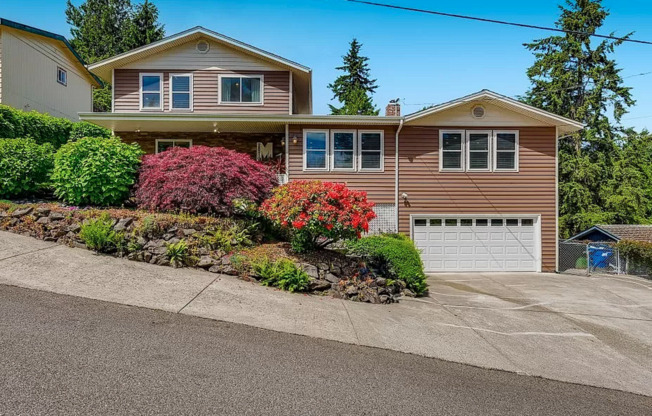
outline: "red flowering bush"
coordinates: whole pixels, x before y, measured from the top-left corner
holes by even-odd
[[[367,200],[366,192],[351,190],[343,184],[337,183],[314,181],[294,181],[275,189],[272,196],[261,205],[260,210],[264,216],[278,226],[291,232],[293,250],[300,252],[323,247],[337,240],[346,239],[360,238],[362,233],[368,231],[369,221],[376,217],[373,209],[374,203]]]
[[[219,147],[195,146],[191,148],[172,148],[158,154],[144,156],[135,193],[136,199],[140,208],[152,210],[175,211],[229,215],[234,213],[234,200],[243,199],[259,203],[267,197],[273,187],[277,185],[277,177],[269,168],[252,159],[249,155]]]

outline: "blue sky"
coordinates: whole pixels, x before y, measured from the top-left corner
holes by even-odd
[[[386,9],[336,0],[259,1],[255,0],[224,1],[220,0],[154,0],[160,11],[160,17],[169,35],[197,25],[204,26],[313,68],[314,113],[327,113],[331,95],[326,86],[338,75],[333,67],[338,66],[351,38],[356,37],[364,44],[363,51],[370,59],[371,70],[379,85],[374,101],[382,109],[390,99],[400,98],[404,113],[416,111],[428,103],[439,103],[486,88],[511,96],[524,93],[529,85],[524,70],[534,62],[532,56],[521,44],[545,36],[548,32]],[[562,0],[517,1],[507,0],[423,1],[419,0],[386,0],[387,3],[551,27],[558,16],[557,6]],[[652,75],[631,76],[652,71],[652,45],[628,44],[621,46],[615,54],[627,85],[632,87],[637,104],[624,118],[623,125],[641,128],[652,126]],[[0,16],[68,36],[69,28],[65,21],[65,0],[31,0],[27,8],[24,0],[2,0]],[[645,0],[603,0],[603,4],[612,12],[602,33],[615,32],[618,36],[635,30],[634,38],[652,41],[652,2]]]

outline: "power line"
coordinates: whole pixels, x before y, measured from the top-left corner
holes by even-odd
[[[594,34],[577,31],[572,31],[555,28],[512,22],[462,15],[435,11],[388,4],[361,0],[348,0],[346,1],[357,3],[388,8],[423,13],[444,16],[470,20],[513,26],[566,33],[571,34],[590,36],[621,41],[628,42],[652,45],[652,41],[638,40],[614,36]]]

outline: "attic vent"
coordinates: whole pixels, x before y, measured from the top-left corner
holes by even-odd
[[[485,111],[484,107],[480,105],[477,105],[472,108],[472,113],[473,117],[478,118],[483,118],[485,115]]]
[[[209,51],[210,47],[209,43],[208,42],[204,40],[200,40],[196,45],[196,49],[201,53],[206,53]]]

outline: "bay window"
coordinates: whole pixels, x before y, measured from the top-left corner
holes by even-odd
[[[332,170],[355,170],[355,154],[356,130],[331,130],[332,156]]]
[[[162,110],[163,106],[162,93],[163,89],[162,74],[158,73],[140,73],[140,110]]]
[[[219,78],[220,97],[219,104],[263,104],[263,75],[241,75],[243,76],[220,75]]]
[[[193,82],[192,75],[188,74],[170,74],[170,110],[192,110],[192,94]]]

